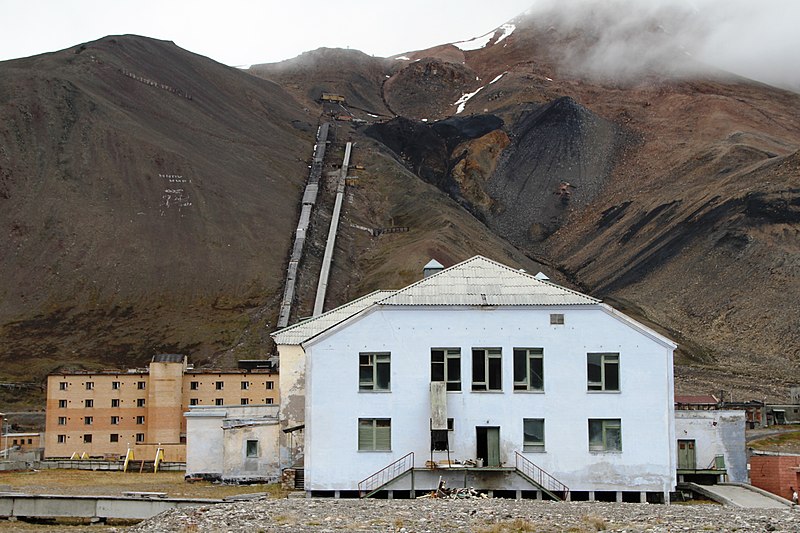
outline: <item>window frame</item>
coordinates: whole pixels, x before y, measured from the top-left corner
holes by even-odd
[[[513,366],[512,370],[513,378],[513,388],[514,392],[544,392],[545,387],[544,382],[544,347],[527,348],[515,347],[513,350]],[[531,383],[531,360],[539,360],[539,374],[541,381],[541,387],[534,387]],[[525,373],[524,380],[517,380],[517,362],[518,356],[524,357]]]
[[[91,433],[89,434],[84,434],[83,437],[83,443],[86,444],[91,444],[92,442],[92,435]]]
[[[359,352],[359,371],[358,378],[359,392],[391,392],[391,352]],[[388,368],[386,387],[381,387],[379,381],[379,366],[386,365]],[[372,369],[369,378],[365,380],[364,369]],[[368,358],[366,364],[363,362],[365,357]]]
[[[189,403],[190,406],[194,406],[199,405],[199,399],[197,398],[190,398]]]
[[[119,425],[120,419],[120,417],[115,415],[110,417],[110,425]]]
[[[565,317],[564,313],[550,313],[549,320],[550,325],[564,325],[565,323]]]
[[[65,416],[59,416],[56,424],[62,426],[67,425],[67,417]]]
[[[144,381],[138,381],[137,384],[137,390],[145,390],[146,388],[146,382]]]
[[[357,418],[357,450],[360,452],[391,452],[391,418]],[[388,437],[383,439],[386,443],[386,447],[378,447],[384,445],[379,438],[378,428],[388,428]],[[367,447],[366,438],[362,438],[362,430],[371,432],[370,444]],[[385,423],[385,425],[377,425],[380,423]],[[362,448],[362,442],[366,445]]]
[[[137,415],[136,418],[136,424],[139,425],[144,425],[145,423],[145,416],[143,415]]]
[[[112,443],[118,443],[119,441],[119,434],[113,433],[112,432],[109,436],[110,438],[109,442]]]
[[[259,458],[259,441],[252,439],[247,439],[245,442],[245,458]]]
[[[587,392],[621,392],[620,352],[589,352],[587,355]],[[593,357],[599,357],[599,361],[595,365],[599,366],[600,372],[600,381],[591,381],[590,378]],[[611,388],[607,383],[608,380],[606,374],[610,366],[616,366],[616,388]]]
[[[119,381],[112,381],[111,384],[111,389],[114,390],[120,390],[121,386],[121,382]]]
[[[590,452],[603,453],[622,453],[623,449],[622,442],[621,418],[590,418],[588,421],[588,443]],[[592,444],[592,427],[593,423],[600,426],[600,432],[601,440],[600,444]],[[618,447],[610,447],[611,438],[609,437],[609,433],[615,429],[619,435],[618,442]]]
[[[94,382],[92,381],[89,381],[85,382],[85,390],[94,390]]]
[[[502,347],[472,347],[472,383],[471,390],[474,392],[503,392],[503,372],[502,351]],[[495,359],[499,361],[497,366],[499,373],[499,388],[491,388],[491,373],[492,368],[491,361]],[[482,354],[483,360],[484,381],[476,381],[476,354]]]
[[[111,399],[111,408],[119,408],[121,400],[116,398],[112,398],[114,399]]]
[[[266,381],[265,384],[265,390],[274,390],[274,381]]]
[[[67,408],[68,403],[66,399],[62,399],[58,400],[58,407],[64,409],[62,408]]]
[[[146,442],[145,441],[145,434],[143,433],[137,433],[135,436],[135,442],[140,443]]]
[[[64,391],[68,390],[68,382],[62,381],[60,382],[59,383],[59,390]]]
[[[431,382],[444,382],[446,391],[449,392],[462,392],[462,384],[461,349],[452,347],[448,348],[435,347],[430,349],[431,355],[431,376]],[[442,379],[434,379],[434,365],[441,365],[441,371]],[[458,369],[458,376],[456,380],[451,375],[451,361],[455,361],[454,367]],[[441,352],[441,361],[434,361],[434,352]]]
[[[215,384],[215,390],[224,390],[224,381],[216,381]]]
[[[137,401],[136,407],[139,408],[144,408],[146,405],[146,399],[144,398],[138,398]]]
[[[64,434],[57,434],[57,444],[62,444],[66,443],[66,438],[68,437]]]
[[[93,399],[85,399],[84,402],[84,408],[93,408]]]
[[[544,418],[523,418],[523,431],[522,450],[526,453],[541,453],[546,451],[546,426]],[[541,441],[528,441],[527,439],[526,424],[530,422],[533,423],[541,423],[540,431],[542,436]]]
[[[93,425],[93,416],[85,416],[84,419],[84,425]]]
[[[190,384],[190,390],[199,390],[199,382],[197,381],[191,381]]]

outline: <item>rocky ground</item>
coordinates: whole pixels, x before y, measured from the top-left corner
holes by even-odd
[[[303,532],[364,531],[425,532],[464,531],[480,533],[505,532],[592,532],[596,531],[637,532],[713,531],[722,532],[778,531],[783,532],[800,532],[800,511],[736,509],[711,504],[681,505],[624,504],[579,502],[559,503],[525,500],[493,499],[447,500],[346,500],[264,499],[258,501],[171,510],[124,531],[134,532],[194,531],[211,532],[235,532],[280,531]]]

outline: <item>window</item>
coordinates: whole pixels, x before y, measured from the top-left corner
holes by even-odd
[[[68,388],[68,383],[66,382],[59,382],[59,390],[67,390]]]
[[[191,381],[193,382],[190,382],[190,390],[198,390],[199,388],[199,382],[195,381]]]
[[[120,388],[120,382],[118,381],[114,381],[111,383],[112,387],[110,387],[114,390],[119,390]]]
[[[141,425],[145,423],[145,417],[141,415],[137,416],[136,417],[136,424]]]
[[[258,457],[258,440],[246,440],[246,457],[250,458],[254,457]]]
[[[247,381],[242,381],[241,384],[241,390],[248,390],[249,388],[249,382]]]
[[[358,451],[391,451],[391,419],[370,419],[358,419]]]
[[[514,348],[514,391],[543,391],[543,348]]]
[[[563,325],[564,323],[564,314],[557,314],[553,313],[555,314],[550,314],[550,324],[553,325]]]
[[[28,438],[30,439],[27,439],[27,444],[32,444],[32,439]]]
[[[587,370],[589,391],[619,391],[619,353],[589,353],[587,358],[588,362]]]
[[[545,423],[544,419],[523,419],[523,452],[543,452],[545,447],[544,427]]]
[[[222,406],[220,405],[224,405],[223,399],[222,398],[219,398],[215,399],[215,405]]]
[[[112,434],[114,433],[110,434],[110,442],[113,443],[117,443],[119,440],[119,435],[117,434]]]
[[[264,403],[269,405],[274,403],[274,399],[272,398],[266,398]]]
[[[87,443],[92,443],[92,434],[84,434],[83,437],[83,442],[89,444]]]
[[[91,399],[87,399],[84,401],[86,409],[87,408],[92,408],[93,406],[93,400]]]
[[[137,389],[139,390],[143,390],[146,388],[146,384],[144,381],[141,381],[137,382]]]
[[[247,398],[241,398],[240,403],[242,405],[248,405],[249,403],[249,399]]]
[[[501,348],[473,348],[472,353],[472,391],[502,391],[502,379]]]
[[[62,444],[66,442],[66,435],[62,434],[58,434],[60,435],[57,435],[57,443]]]
[[[135,441],[138,443],[144,442],[145,438],[145,437],[144,433],[137,433],[135,437]]]
[[[66,408],[67,406],[67,400],[63,399],[61,401],[60,399],[58,404],[59,408]]]
[[[67,417],[58,417],[58,425],[66,425],[67,421]]]
[[[223,390],[224,386],[224,382],[222,381],[217,381],[216,383],[215,381],[215,386],[216,390]]]
[[[145,400],[144,398],[141,398],[137,399],[137,407],[145,407]]]
[[[85,389],[88,390],[93,390],[94,388],[94,382],[86,382],[85,385]]]
[[[431,349],[431,381],[446,381],[446,391],[461,391],[461,372],[460,349],[456,348],[437,349]]]
[[[191,406],[199,405],[199,400],[196,398],[191,398],[189,404]]]
[[[274,382],[272,381],[267,381],[265,385],[266,385],[266,390],[273,390],[274,388]]]
[[[359,390],[386,391],[390,390],[390,353],[361,353],[359,356]]]
[[[84,417],[84,424],[87,425],[92,425],[93,423],[93,417],[91,416],[88,416]]]
[[[119,425],[119,420],[120,420],[119,416],[111,416],[111,425]]]
[[[116,408],[120,406],[120,400],[118,399],[112,399],[111,402],[111,406],[112,408]]]
[[[621,419],[588,419],[589,439],[589,451],[621,451]]]

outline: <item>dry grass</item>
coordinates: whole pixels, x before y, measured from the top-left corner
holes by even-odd
[[[499,522],[476,530],[479,533],[532,533],[538,531],[532,523],[518,517],[517,519]]]
[[[0,490],[41,494],[98,495],[120,495],[126,491],[164,492],[170,497],[195,498],[223,498],[243,494],[266,492],[272,497],[286,496],[279,485],[254,484],[250,485],[225,485],[202,481],[189,483],[185,482],[183,472],[173,472],[133,474],[118,472],[108,472],[55,469],[29,472],[0,472]]]
[[[800,453],[800,430],[795,431],[788,431],[778,435],[774,435],[751,441],[748,445],[753,448],[760,450],[771,451],[780,451],[785,452]]]

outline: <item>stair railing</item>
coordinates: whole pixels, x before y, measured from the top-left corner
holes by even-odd
[[[393,480],[414,468],[414,451],[409,453],[359,482],[358,486],[359,490],[359,496],[363,498],[370,495]]]
[[[566,499],[569,492],[569,488],[554,477],[518,452],[515,451],[516,457],[516,462],[515,466],[517,470],[544,489],[553,493],[559,494],[563,494],[563,499]]]

